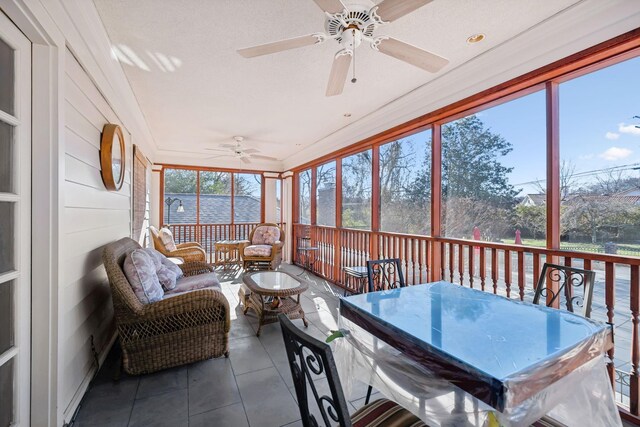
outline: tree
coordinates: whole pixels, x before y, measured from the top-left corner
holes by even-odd
[[[310,224],[311,222],[311,170],[305,170],[299,174],[299,193],[300,197],[299,202],[299,208],[300,222],[304,224]]]
[[[590,234],[591,243],[597,243],[598,239],[598,232],[608,227],[615,227],[624,221],[625,213],[629,211],[632,206],[615,199],[608,196],[600,196],[596,195],[582,194],[574,197],[568,202],[562,213],[561,221],[564,225],[563,229],[566,231],[572,231],[578,234]]]
[[[519,205],[514,208],[515,224],[524,231],[529,233],[534,240],[540,235],[544,235],[546,228],[546,206],[542,205],[536,206],[531,206]]]
[[[176,169],[166,169],[164,175],[165,193],[194,194],[196,193],[197,172],[192,170]]]
[[[444,205],[443,222],[445,235],[459,237],[470,237],[475,226],[480,227],[484,239],[495,240],[505,235],[511,228],[511,211],[515,205],[518,192],[509,182],[508,175],[513,168],[504,166],[499,160],[513,150],[511,143],[500,135],[491,131],[475,114],[442,126],[442,151],[443,155],[442,188]]]
[[[342,219],[343,217],[342,225],[346,227],[361,228],[369,228],[371,223],[371,191],[372,167],[371,150],[367,150],[343,159],[342,164],[342,171],[343,175],[342,186]]]
[[[230,194],[231,190],[231,174],[227,172],[204,171],[200,173],[200,192],[203,194]]]
[[[442,153],[443,157],[442,188],[443,193],[450,197],[465,197],[488,202],[495,205],[506,206],[512,205],[518,192],[509,182],[508,175],[514,168],[501,165],[500,158],[512,151],[512,144],[500,135],[492,132],[475,114],[442,126]]]
[[[575,175],[575,165],[569,160],[562,160],[560,166],[560,189],[561,201],[565,202],[573,192],[577,190],[578,181]],[[535,185],[540,194],[546,194],[546,181],[537,180]]]
[[[381,230],[388,231],[415,234],[429,234],[430,214],[430,134],[419,133],[410,137],[388,143],[380,147],[380,188],[381,210]]]

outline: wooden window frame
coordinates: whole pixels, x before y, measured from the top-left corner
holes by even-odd
[[[234,187],[236,174],[249,174],[260,175],[261,179],[261,198],[260,202],[261,206],[260,218],[260,222],[265,222],[265,173],[279,173],[279,172],[248,170],[241,169],[213,168],[164,164],[157,164],[163,167],[160,172],[160,192],[159,223],[161,227],[165,226],[164,220],[165,202],[165,171],[168,169],[176,169],[196,172],[196,225],[203,225],[200,221],[200,172],[220,172],[229,173],[231,177],[231,214],[230,225],[241,224],[247,224],[244,222],[235,222],[235,215],[234,204],[235,194]],[[282,215],[282,207],[281,209],[281,217]]]
[[[336,160],[336,228],[341,229],[342,196],[342,162],[344,158],[365,150],[372,150],[372,182],[371,231],[379,231],[379,185],[374,188],[379,167],[379,146],[412,135],[428,128],[432,128],[431,237],[441,237],[442,167],[441,125],[454,120],[541,90],[545,90],[546,102],[546,122],[547,192],[549,200],[547,204],[547,249],[559,249],[560,235],[559,195],[559,101],[558,84],[640,55],[640,28],[638,28],[490,88],[360,141],[356,143],[292,168],[295,178],[300,171],[308,169],[314,171],[317,166]],[[294,183],[293,203],[294,223],[298,222],[299,202],[299,191]],[[440,248],[436,246],[431,254],[432,265],[439,265]],[[432,268],[432,279],[438,280],[438,268]]]

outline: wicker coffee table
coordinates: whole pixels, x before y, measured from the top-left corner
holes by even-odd
[[[259,326],[256,335],[259,336],[263,325],[277,321],[278,314],[284,313],[291,319],[302,319],[305,327],[309,326],[300,303],[300,294],[308,289],[308,283],[285,272],[279,271],[260,271],[243,275],[243,280],[251,293],[244,300],[245,306],[244,311],[245,315],[249,309],[253,309],[259,317]]]

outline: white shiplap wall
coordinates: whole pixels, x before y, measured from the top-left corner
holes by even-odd
[[[126,143],[126,169],[124,185],[119,192],[108,192],[101,181],[99,158],[100,134],[105,123],[116,123],[122,125],[115,113],[71,52],[67,49],[65,63],[65,131],[65,169],[63,227],[61,246],[62,282],[60,287],[59,328],[59,376],[61,383],[59,400],[66,418],[75,407],[92,375],[95,364],[91,349],[91,336],[94,340],[96,349],[100,354],[107,350],[114,333],[113,312],[109,286],[102,262],[102,247],[108,243],[131,234],[131,184],[132,146],[130,133],[123,127]]]

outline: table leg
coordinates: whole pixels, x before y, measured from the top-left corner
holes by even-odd
[[[263,323],[265,312],[265,303],[264,298],[262,295],[258,295],[260,296],[261,308],[259,315],[259,324],[258,329],[255,336],[259,337],[261,332],[261,329],[263,325]]]
[[[298,294],[297,297],[297,304],[300,308],[299,307],[299,312],[302,318],[305,328],[308,327],[308,323],[306,319],[305,314],[303,310],[300,302],[301,298],[301,294]]]

